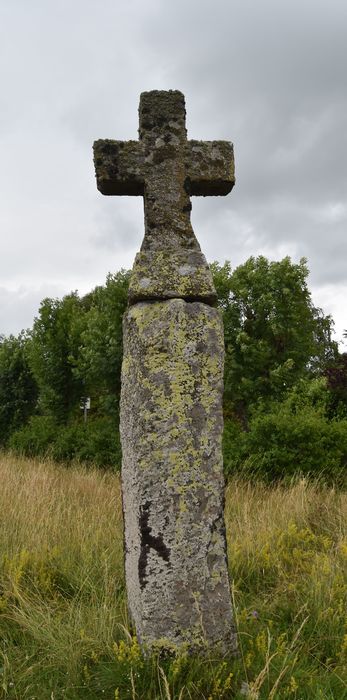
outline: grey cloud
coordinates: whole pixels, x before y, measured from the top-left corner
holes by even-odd
[[[125,197],[120,200],[116,208],[112,197],[103,198],[94,217],[95,227],[95,231],[91,237],[92,242],[98,247],[100,246],[109,251],[116,252],[120,250],[127,252],[134,256],[141,243],[143,235],[144,222],[143,209],[143,202],[141,197]]]
[[[27,329],[31,328],[33,319],[38,313],[39,307],[42,300],[47,297],[56,298],[61,298],[66,292],[62,286],[52,284],[50,285],[40,285],[36,287],[29,287],[21,286],[10,289],[0,286],[0,336],[3,331],[7,335],[11,334],[16,335],[23,329]]]

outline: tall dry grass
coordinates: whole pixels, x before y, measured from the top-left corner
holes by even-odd
[[[58,669],[70,678],[77,678],[83,654],[99,654],[111,651],[117,625],[127,623],[123,591],[123,537],[119,479],[111,474],[80,467],[65,469],[47,460],[29,460],[2,454],[0,465],[0,608],[5,628],[3,654],[13,656],[14,644],[18,647],[17,659],[12,661],[14,677],[18,674],[18,663],[21,675],[31,677],[42,667],[48,675]],[[8,692],[15,687],[15,678],[5,684]],[[18,697],[22,698],[22,682]]]
[[[0,697],[39,700],[65,698],[175,698],[199,700],[219,700],[223,698],[254,698],[338,699],[347,697],[347,494],[304,481],[285,487],[270,488],[233,479],[227,486],[225,511],[230,570],[233,578],[233,594],[240,641],[240,659],[199,661],[184,657],[172,660],[143,659],[135,640],[129,636],[124,592],[122,516],[118,475],[80,467],[66,469],[49,461],[29,460],[2,454],[0,463]]]
[[[1,482],[0,499],[1,544],[10,552],[21,546],[38,549],[55,546],[70,549],[75,546],[78,551],[90,552],[90,547],[109,549],[112,540],[112,548],[120,552],[122,547],[121,530],[121,513],[119,479],[110,473],[79,467],[66,469],[47,460],[30,460],[9,455],[2,455],[0,459],[0,478]]]

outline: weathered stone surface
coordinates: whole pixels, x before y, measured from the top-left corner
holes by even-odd
[[[129,608],[140,640],[144,645],[176,648],[186,643],[190,649],[199,649],[207,644],[225,652],[234,652],[236,639],[232,618],[223,520],[222,425],[223,359],[223,327],[219,311],[202,303],[188,303],[180,298],[164,301],[139,303],[129,308],[124,317],[124,351],[121,400],[122,484],[126,547],[125,564]]]
[[[144,196],[145,236],[133,268],[129,292],[130,307],[124,316],[124,350],[121,399],[122,485],[125,528],[125,560],[128,603],[138,636],[143,645],[175,649],[186,644],[190,651],[208,647],[231,654],[236,647],[226,560],[226,549],[223,519],[223,490],[222,453],[223,329],[219,312],[215,309],[216,295],[211,274],[190,223],[191,195],[226,195],[234,185],[233,145],[223,141],[204,142],[186,139],[184,95],[177,91],[155,91],[141,94],[139,112],[139,141],[100,140],[94,143],[94,158],[98,189],[105,194]]]
[[[131,304],[146,299],[181,297],[185,299],[200,299],[208,303],[216,303],[216,294],[211,275],[192,228],[190,218],[191,206],[190,195],[226,195],[234,185],[234,161],[232,144],[224,141],[187,141],[184,96],[178,91],[153,91],[142,93],[140,100],[139,115],[140,120],[139,141],[124,142],[108,140],[97,140],[94,145],[94,158],[98,189],[105,194],[144,195],[145,235],[140,254],[136,258],[130,283],[129,300]]]
[[[130,280],[128,296],[130,305],[141,300],[155,299],[182,298],[188,300],[200,300],[213,305],[216,301],[216,294],[211,273],[204,256],[195,249],[185,249],[168,245],[167,249],[150,250],[142,249],[136,256]]]

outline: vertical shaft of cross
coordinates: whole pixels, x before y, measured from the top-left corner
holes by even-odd
[[[190,195],[223,195],[230,191],[234,182],[232,145],[222,141],[206,142],[188,141],[186,135],[184,97],[179,91],[152,92],[141,95],[139,142],[98,141],[93,145],[98,187],[105,194],[144,195],[145,237],[134,264],[129,287],[129,307],[123,318],[123,353],[120,423],[122,450],[122,489],[125,535],[125,569],[129,611],[139,639],[144,648],[157,647],[170,652],[186,646],[190,651],[211,648],[224,654],[236,650],[236,639],[229,585],[223,512],[222,413],[224,346],[222,316],[215,307],[216,295],[210,271],[196,239],[190,221]]]
[[[157,93],[155,100],[152,93],[143,93],[140,100],[139,115],[139,136],[144,149],[147,172],[144,189],[145,237],[141,249],[174,250],[178,247],[193,248],[200,252],[200,247],[194,235],[190,219],[191,203],[185,184],[187,176],[184,152],[187,141],[185,122],[185,107],[183,95],[178,92]]]
[[[129,292],[130,302],[147,298],[173,298],[177,297],[202,298],[212,304],[215,300],[215,292],[209,269],[193,231],[190,219],[191,206],[188,185],[189,181],[187,157],[187,137],[185,123],[185,105],[183,95],[177,91],[162,92],[155,91],[141,94],[139,112],[139,136],[143,154],[144,194],[145,234],[141,249],[136,257]]]

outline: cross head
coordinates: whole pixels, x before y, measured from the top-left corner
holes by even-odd
[[[142,93],[140,97],[139,116],[139,141],[98,140],[94,144],[94,159],[98,190],[104,195],[143,195],[144,201],[145,235],[140,252],[135,261],[130,292],[130,302],[151,298],[170,298],[178,296],[188,299],[198,299],[213,303],[215,299],[215,293],[206,262],[192,228],[190,218],[191,207],[190,196],[227,195],[235,183],[233,148],[231,143],[224,141],[206,141],[188,140],[185,121],[186,116],[184,95],[178,91],[153,91]]]

